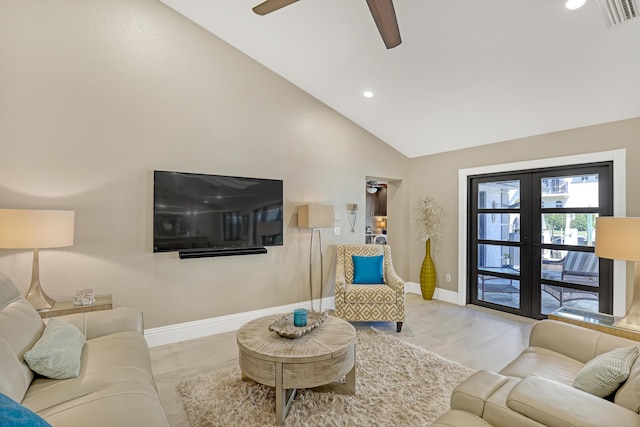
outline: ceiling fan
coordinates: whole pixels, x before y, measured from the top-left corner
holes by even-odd
[[[401,44],[401,39],[395,11],[393,4],[393,0],[366,0],[374,20],[384,42],[385,46],[389,49],[393,48]],[[251,9],[258,15],[265,15],[275,11],[298,1],[299,0],[267,0]]]
[[[370,180],[372,181],[367,181],[366,186],[366,190],[368,193],[373,194],[377,192],[379,188],[385,188],[387,187],[386,183],[382,183],[377,181],[374,181]]]

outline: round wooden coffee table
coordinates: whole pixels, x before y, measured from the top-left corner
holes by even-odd
[[[282,425],[296,394],[297,389],[312,388],[316,391],[331,391],[343,394],[355,394],[355,386],[356,331],[352,325],[345,321],[329,315],[321,325],[299,338],[291,339],[282,337],[267,328],[284,315],[273,315],[251,321],[241,327],[237,333],[237,341],[239,348],[239,363],[244,379],[248,378],[276,389],[276,424]]]

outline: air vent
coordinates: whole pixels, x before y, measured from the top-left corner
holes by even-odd
[[[610,28],[634,18],[638,17],[638,9],[636,4],[636,0],[598,0],[605,17],[606,22]]]

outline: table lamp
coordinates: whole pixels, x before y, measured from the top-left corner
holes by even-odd
[[[41,287],[39,276],[39,249],[65,247],[72,246],[74,238],[74,220],[75,212],[66,210],[34,210],[12,209],[0,209],[0,248],[7,249],[33,249],[32,281],[25,297],[37,310],[48,309],[54,305],[55,301],[46,294]]]
[[[634,261],[634,281],[632,302],[630,307],[626,314],[616,325],[618,327],[640,331],[640,218],[620,217],[598,217],[596,220],[596,242],[595,253],[598,257],[621,260]]]
[[[321,227],[332,227],[334,222],[335,215],[333,205],[328,205],[311,204],[298,206],[298,228],[311,228],[309,280],[311,303],[311,311],[313,311],[312,258],[314,237],[316,230],[318,231],[319,241],[321,270],[320,271],[321,276],[319,312],[321,312],[323,285],[323,265],[322,238]]]

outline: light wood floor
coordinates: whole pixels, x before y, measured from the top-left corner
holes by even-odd
[[[373,326],[392,335],[475,369],[499,370],[526,348],[533,320],[472,306],[464,307],[435,300],[426,302],[417,294],[407,294],[406,321],[401,333],[397,333],[395,323],[375,323],[355,322],[354,327],[361,329]],[[176,391],[176,385],[189,377],[238,364],[238,350],[235,331],[207,337],[151,348],[152,365],[162,403],[171,427],[189,427],[180,398]]]

